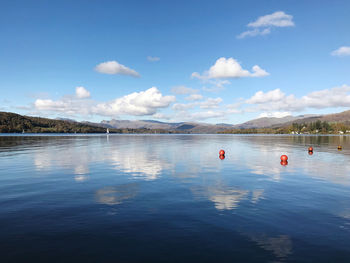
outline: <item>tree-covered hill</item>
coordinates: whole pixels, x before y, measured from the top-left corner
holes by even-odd
[[[106,128],[108,127],[110,133],[128,133],[126,134],[135,133],[143,134],[152,133],[180,133],[175,131],[171,131],[164,129],[135,128],[114,128],[107,125],[104,127],[100,126],[104,124],[83,123],[77,122],[70,120],[62,120],[52,119],[37,117],[23,116],[18,114],[6,112],[0,112],[0,133],[23,133],[21,132],[30,133],[106,133]]]
[[[0,112],[0,133],[22,133],[23,131],[27,133],[91,133],[105,133],[106,129],[102,127],[98,127],[77,122],[68,121],[62,120],[56,120],[44,118],[36,117],[23,116],[18,114],[5,112]],[[111,132],[121,132],[121,130],[117,129],[110,129]]]

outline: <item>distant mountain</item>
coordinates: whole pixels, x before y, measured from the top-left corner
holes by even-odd
[[[251,129],[284,127],[292,124],[293,123],[307,123],[314,122],[318,120],[330,122],[350,122],[350,111],[347,111],[335,114],[319,115],[307,114],[309,115],[287,116],[282,118],[270,117],[266,117],[254,119],[241,124],[237,124],[235,125],[223,123],[215,124],[200,123],[194,122],[184,122],[172,123],[149,120],[137,120],[133,121],[127,120],[120,120],[102,121],[100,125],[107,127],[112,127],[120,129],[127,128],[131,128],[138,129],[142,128],[151,129],[159,129],[189,133],[215,133],[230,129]]]
[[[58,117],[56,118],[55,119],[55,120],[59,120],[71,122],[78,122],[76,120],[67,118],[62,118]]]
[[[240,130],[249,129],[282,128],[288,127],[294,123],[303,124],[312,123],[318,121],[330,123],[342,123],[350,126],[350,110],[339,113],[320,115],[309,115],[289,116],[281,118],[267,117],[254,119],[241,124],[232,125],[224,123],[212,124],[193,122],[179,122],[175,123],[152,120],[117,120],[113,119],[109,121],[105,120],[99,123],[87,122],[78,122],[74,120],[64,118],[54,120],[45,118],[24,116],[18,114],[6,112],[0,112],[0,132],[31,132],[81,132],[85,133],[90,132],[105,132],[108,127],[112,132],[127,133],[149,133],[154,131],[164,133],[215,133],[233,130]]]
[[[256,119],[254,119],[244,123],[236,125],[234,125],[234,128],[242,129],[261,128],[265,128],[270,127],[274,125],[281,125],[287,122],[296,120],[299,118],[297,117],[292,116],[288,116],[286,117],[281,118],[271,117],[264,117]]]
[[[320,115],[313,115],[309,114],[311,115],[288,116],[280,118],[272,117],[265,117],[254,119],[244,123],[235,125],[232,127],[239,129],[264,128],[275,127],[285,126],[285,124],[287,124],[300,121],[301,123],[303,119],[312,118]]]
[[[101,124],[120,129],[129,128],[137,129],[141,128],[154,129],[162,129],[169,130],[167,129],[172,129],[178,124],[173,123],[157,122],[159,121],[137,120],[133,121],[129,120],[117,120],[113,119],[109,121],[102,121]]]
[[[320,115],[303,115],[306,117],[284,123],[283,126],[291,125],[293,123],[299,123],[297,124],[305,123],[309,123],[319,121],[323,121],[331,123],[342,123],[349,124],[350,122],[350,110],[342,112],[330,114]],[[277,125],[273,125],[274,128]]]
[[[120,129],[127,128],[142,129],[140,128],[153,129],[159,129],[176,132],[193,133],[215,133],[230,128],[232,129],[233,126],[228,124],[222,125],[202,123],[190,122],[181,122],[175,123],[145,120],[137,120],[133,121],[127,120],[114,120],[109,121],[102,121],[101,124]]]

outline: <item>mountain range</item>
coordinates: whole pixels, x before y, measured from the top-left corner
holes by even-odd
[[[313,114],[294,116],[288,116],[280,118],[274,117],[264,117],[255,119],[239,124],[228,124],[222,123],[216,124],[212,124],[197,122],[183,122],[173,123],[150,120],[137,120],[133,121],[127,120],[117,120],[113,119],[109,121],[105,120],[95,125],[97,125],[108,128],[116,128],[121,129],[128,128],[141,129],[139,128],[156,129],[161,129],[173,131],[183,131],[187,133],[215,133],[230,129],[249,129],[285,127],[294,123],[309,123],[318,121],[335,122],[350,123],[350,110],[339,113],[320,115]]]
[[[266,117],[254,119],[241,124],[226,124],[224,123],[212,124],[197,122],[163,122],[152,120],[104,120],[99,123],[89,122],[85,121],[79,122],[72,119],[62,118],[58,118],[54,120],[50,119],[24,116],[12,113],[0,112],[0,128],[6,132],[7,128],[11,125],[11,131],[33,130],[35,132],[84,132],[103,132],[108,128],[117,132],[121,132],[126,129],[144,132],[151,130],[157,130],[165,132],[178,133],[214,133],[223,132],[228,130],[241,129],[277,128],[286,127],[294,123],[303,124],[312,123],[318,121],[332,123],[339,123],[350,124],[350,110],[339,113],[320,115],[310,115],[288,116],[282,118],[270,117]],[[30,130],[28,127],[32,127]]]

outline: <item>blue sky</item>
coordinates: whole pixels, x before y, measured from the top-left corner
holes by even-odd
[[[0,1],[0,110],[36,116],[73,118],[79,120],[99,121],[105,119],[153,119],[163,121],[200,121],[214,123],[239,123],[261,116],[279,116],[339,112],[350,108],[350,1],[119,1],[13,1]]]

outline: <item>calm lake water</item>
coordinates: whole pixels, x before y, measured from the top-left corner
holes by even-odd
[[[350,136],[254,136],[232,135],[111,135],[67,136],[0,136],[0,262],[253,262],[350,262]],[[280,164],[280,154],[287,154],[289,158],[287,167]],[[227,152],[224,160],[219,159],[218,153],[221,148]],[[314,155],[308,155],[307,146],[314,146]],[[338,143],[344,147],[342,151],[337,150]]]

